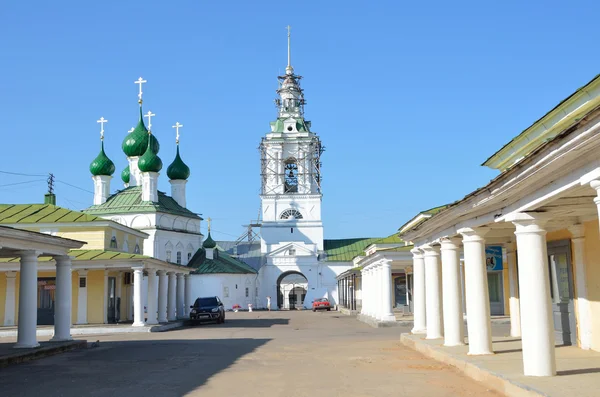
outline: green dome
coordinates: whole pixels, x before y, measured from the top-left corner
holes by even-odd
[[[129,184],[130,180],[130,169],[129,164],[121,173],[121,178],[124,183]]]
[[[126,136],[123,141],[122,146],[123,151],[128,157],[141,156],[144,154],[148,145],[148,140],[150,139],[153,151],[156,155],[159,151],[160,146],[158,141],[154,135],[149,135],[143,120],[142,109],[140,105],[140,118],[138,124],[133,131]]]
[[[216,248],[217,244],[216,243],[212,238],[209,231],[207,239],[203,242],[203,247],[206,249],[212,249]]]
[[[187,180],[190,175],[190,169],[182,160],[179,153],[179,145],[177,145],[177,150],[175,159],[167,169],[167,175],[169,179],[174,180]]]
[[[101,146],[101,150],[99,154],[93,161],[90,165],[90,172],[95,176],[105,175],[106,176],[110,176],[114,173],[115,169],[115,165],[108,157],[105,153],[104,148],[104,143],[102,142]]]
[[[147,148],[144,154],[139,158],[138,163],[138,167],[140,171],[145,172],[159,172],[162,168],[163,165],[161,160],[156,153],[152,148],[151,144],[152,140],[147,140]]]

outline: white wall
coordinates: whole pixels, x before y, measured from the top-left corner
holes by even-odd
[[[250,302],[256,307],[255,289],[257,276],[256,274],[207,274],[205,275],[192,275],[191,283],[193,300],[199,297],[212,296],[218,296],[223,302],[226,310],[231,310],[234,304],[239,304],[243,309],[247,309]],[[230,295],[226,297],[224,291],[227,286]],[[245,297],[245,289],[248,288],[249,296]]]

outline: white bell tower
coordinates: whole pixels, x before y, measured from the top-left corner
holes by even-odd
[[[278,111],[278,118],[271,123],[271,132],[263,137],[259,148],[261,157],[261,206],[262,210],[261,243],[261,251],[267,254],[276,250],[284,243],[296,242],[305,245],[317,256],[323,249],[323,228],[321,216],[321,157],[323,147],[317,134],[310,131],[311,123],[304,118],[304,95],[300,86],[301,76],[295,75],[291,65],[290,34],[288,29],[288,62],[285,75],[278,77],[280,85],[277,91],[278,97],[275,101]]]

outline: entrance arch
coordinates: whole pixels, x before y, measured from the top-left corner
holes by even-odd
[[[287,271],[280,275],[277,280],[277,305],[278,309],[294,309],[299,307],[303,307],[304,299],[308,290],[308,279],[300,271]]]

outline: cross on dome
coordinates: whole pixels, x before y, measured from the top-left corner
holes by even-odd
[[[154,114],[150,111],[148,111],[148,113],[143,117],[147,117],[148,119],[148,132],[150,133],[152,125],[151,122],[151,118],[156,115]]]
[[[105,117],[102,117],[96,122],[101,124],[101,129],[100,133],[101,139],[102,141],[104,138],[104,123],[106,123],[109,121],[103,118]]]
[[[178,122],[176,122],[176,124],[171,127],[176,129],[176,144],[179,144],[179,139],[180,135],[179,132],[179,128],[181,128],[184,126]]]
[[[147,83],[148,82],[141,77],[139,77],[139,79],[135,81],[134,80],[134,84],[138,84],[139,86],[138,101],[141,105],[142,101],[142,93],[143,95],[142,89],[142,85],[143,83]]]
[[[286,29],[287,29],[288,33],[287,38],[288,36],[288,63],[286,69],[286,74],[290,75],[293,74],[293,68],[291,65],[291,42],[290,44],[291,38],[291,27],[289,24]]]

